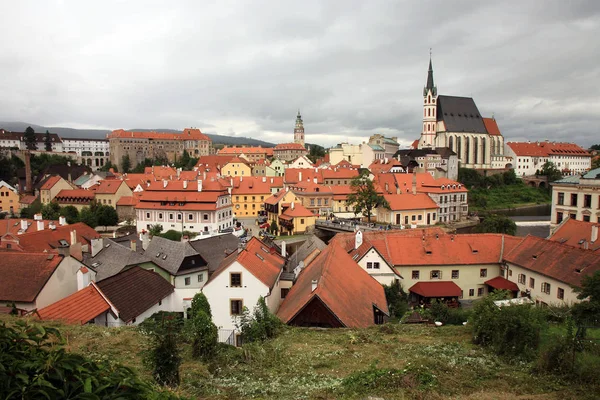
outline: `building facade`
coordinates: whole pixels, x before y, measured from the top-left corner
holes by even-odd
[[[121,130],[116,130],[107,135],[109,143],[109,154],[111,164],[116,165],[120,170],[123,157],[129,156],[132,169],[140,163],[143,163],[146,158],[153,159],[164,159],[173,162],[183,155],[184,149],[192,157],[198,157],[211,154],[212,144],[212,140],[198,129],[190,128],[186,128],[182,133],[136,132]]]
[[[279,159],[286,162],[291,162],[299,157],[304,156],[309,153],[302,144],[298,143],[285,143],[276,145],[273,150],[273,154],[275,158]]]
[[[20,211],[19,195],[16,189],[10,185],[3,181],[0,181],[0,212],[9,212],[10,214],[17,213]]]
[[[563,175],[577,175],[587,172],[591,167],[591,160],[592,156],[590,153],[574,143],[563,143],[544,141],[546,142],[508,142],[505,147],[507,155],[513,158],[513,166],[515,173],[518,177],[534,175],[540,171],[546,162],[551,162],[561,171]]]
[[[559,224],[567,218],[588,222],[600,222],[600,168],[589,171],[589,172],[582,176],[570,176],[551,183],[552,189],[552,203],[551,226],[555,226]]]
[[[76,153],[81,159],[82,164],[88,166],[94,171],[104,166],[110,160],[110,145],[108,140],[104,139],[78,138],[63,138],[63,152],[68,153]]]
[[[368,144],[371,145],[376,145],[381,147],[384,151],[384,158],[392,158],[399,149],[399,144],[396,137],[388,138],[380,134],[377,134],[370,137]]]

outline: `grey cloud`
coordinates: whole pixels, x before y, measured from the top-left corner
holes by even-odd
[[[249,2],[105,2],[47,1],[32,6],[20,1],[2,5],[3,27],[9,38],[0,43],[0,120],[22,120],[51,126],[68,120],[75,126],[104,126],[112,128],[197,126],[209,133],[256,137],[277,142],[291,141],[296,111],[299,107],[304,117],[307,141],[329,146],[344,140],[359,142],[376,131],[398,136],[403,143],[409,143],[419,136],[422,111],[421,91],[425,82],[429,47],[433,47],[434,76],[441,94],[472,96],[485,116],[494,114],[507,140],[574,140],[585,146],[598,141],[600,74],[600,3],[593,1],[472,2],[305,1],[297,2],[264,0]]]

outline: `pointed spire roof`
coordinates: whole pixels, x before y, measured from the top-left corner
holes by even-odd
[[[427,81],[426,85],[424,88],[424,96],[426,95],[429,90],[431,90],[434,96],[437,92],[437,88],[434,84],[433,72],[432,63],[431,53],[430,51],[430,56],[428,72]]]

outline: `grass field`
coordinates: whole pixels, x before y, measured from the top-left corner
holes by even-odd
[[[332,330],[288,328],[276,339],[260,345],[249,345],[241,349],[222,345],[216,360],[207,364],[190,359],[189,346],[182,345],[184,362],[180,369],[182,382],[176,393],[188,398],[227,399],[258,398],[281,399],[323,399],[380,397],[390,399],[589,399],[598,398],[596,389],[560,381],[553,377],[533,376],[528,363],[509,364],[477,346],[471,344],[468,328],[461,326],[434,327],[389,324],[361,330],[336,329]],[[106,328],[94,326],[65,326],[55,323],[43,323],[59,327],[63,333],[69,351],[80,353],[94,359],[121,363],[134,369],[145,379],[151,380],[150,372],[144,365],[140,354],[148,341],[135,327]]]
[[[471,189],[469,192],[469,210],[474,211],[495,210],[500,209],[513,208],[531,205],[542,204],[548,204],[551,200],[551,196],[549,192],[544,189],[535,188],[525,185],[507,185],[488,189]]]

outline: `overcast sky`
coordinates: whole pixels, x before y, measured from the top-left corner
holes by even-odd
[[[473,97],[483,117],[494,115],[506,140],[570,140],[586,146],[600,141],[600,1],[350,1],[346,0],[260,1],[56,1],[0,1],[1,28],[0,55],[0,120],[24,121],[42,125],[81,128],[171,128],[198,127],[207,133],[254,137],[275,142],[292,141],[296,110],[302,110],[307,142],[330,146],[345,141],[359,143],[375,132],[397,137],[404,145],[420,136],[423,91],[431,46],[433,54],[434,78],[440,94]]]

